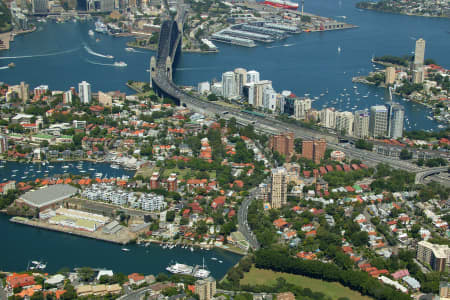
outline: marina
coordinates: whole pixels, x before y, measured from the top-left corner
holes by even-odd
[[[221,278],[242,256],[218,249],[207,251],[199,249],[192,251],[178,247],[168,250],[154,243],[149,244],[146,248],[144,244],[138,245],[130,244],[125,247],[131,251],[123,251],[124,246],[93,239],[89,239],[63,233],[23,225],[10,222],[8,216],[0,214],[0,233],[4,238],[2,245],[2,254],[6,257],[14,257],[14,259],[0,260],[0,270],[23,270],[27,268],[27,263],[33,260],[45,262],[46,266],[45,272],[53,273],[64,267],[74,268],[86,266],[111,269],[117,272],[129,273],[136,272],[157,274],[161,272],[166,272],[166,268],[172,261],[177,260],[191,266],[201,263],[203,258],[207,261],[214,257],[218,258],[224,262],[211,264],[208,269],[215,278]],[[33,244],[33,250],[31,255],[29,249],[29,244]],[[70,260],[66,254],[70,252]],[[43,239],[47,242],[42,243]]]
[[[0,182],[11,180],[21,181],[41,179],[46,177],[59,176],[66,173],[77,175],[78,174],[93,178],[98,177],[105,178],[122,178],[123,176],[130,177],[134,176],[134,171],[124,169],[118,165],[104,162],[103,163],[85,162],[81,165],[78,163],[71,162],[31,163],[23,163],[8,161],[0,162],[1,169],[0,176]],[[113,168],[112,165],[116,165]]]

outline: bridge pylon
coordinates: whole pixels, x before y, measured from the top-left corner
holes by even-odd
[[[172,61],[170,56],[169,55],[166,59],[166,74],[170,81],[172,81]]]
[[[150,87],[153,88],[153,82],[154,81],[151,79],[156,77],[156,59],[153,55],[150,60]]]

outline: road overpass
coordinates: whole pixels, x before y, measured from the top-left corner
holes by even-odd
[[[434,176],[432,177],[432,181],[433,180],[444,185],[449,185],[448,168],[447,166],[443,166],[445,167],[440,167],[432,168],[422,171],[418,172],[416,175],[415,183],[418,184],[422,184],[426,183],[427,176],[428,177]]]
[[[295,133],[295,138],[310,139],[325,138],[327,141],[328,146],[333,149],[343,151],[349,158],[362,160],[367,164],[372,166],[381,163],[387,164],[394,168],[416,173],[426,172],[428,168],[419,167],[413,163],[388,157],[369,151],[357,149],[349,145],[345,145],[339,144],[338,136],[330,133],[315,130],[302,127],[296,124],[286,123],[279,120],[273,117],[262,117],[244,113],[239,109],[222,106],[213,102],[203,100],[184,91],[180,88],[172,81],[172,77],[176,61],[181,52],[181,48],[184,22],[186,18],[186,13],[184,7],[180,6],[176,17],[162,22],[159,40],[158,51],[156,57],[152,57],[150,63],[150,84],[157,94],[161,97],[166,97],[174,100],[178,105],[182,105],[187,107],[193,111],[212,117],[219,114],[224,119],[236,118],[239,124],[243,125],[252,124],[257,131],[269,134],[291,131]],[[448,180],[442,180],[442,183],[449,185]]]

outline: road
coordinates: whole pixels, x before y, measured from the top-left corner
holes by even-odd
[[[448,168],[447,166],[443,166],[445,167],[440,167],[432,168],[419,172],[416,175],[416,184],[421,184],[426,183],[426,178],[429,176],[433,176],[433,179],[438,182],[442,184],[449,185],[450,181],[448,177],[449,176],[447,172]],[[444,173],[439,175],[436,175],[440,173]]]
[[[249,191],[249,196],[244,199],[238,211],[238,220],[239,230],[244,236],[254,250],[258,250],[260,247],[255,235],[252,233],[248,225],[247,219],[248,213],[248,208],[252,200],[256,197],[257,189],[258,188],[253,188],[253,189]]]
[[[0,282],[0,300],[7,300],[7,296],[3,286],[3,284],[4,283]]]
[[[133,291],[128,287],[124,289],[126,294],[118,298],[120,300],[138,300],[142,299],[145,295],[146,291],[150,293],[151,289],[148,287],[144,287],[140,289]]]

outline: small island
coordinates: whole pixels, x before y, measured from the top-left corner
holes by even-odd
[[[358,2],[356,5],[357,8],[389,13],[393,13],[407,15],[430,17],[437,17],[450,18],[450,4],[447,2],[434,2],[422,0],[411,2],[406,2],[395,0],[383,0],[378,2],[366,1]]]

